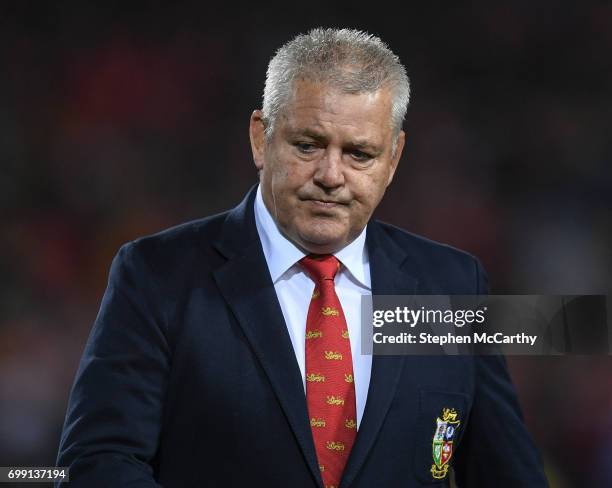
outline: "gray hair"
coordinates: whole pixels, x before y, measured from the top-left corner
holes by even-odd
[[[263,115],[267,140],[272,135],[277,116],[291,97],[294,80],[307,80],[325,84],[347,93],[365,93],[374,92],[383,87],[387,87],[391,90],[392,98],[391,123],[396,143],[406,113],[410,94],[410,86],[406,71],[399,59],[380,38],[359,30],[349,29],[315,28],[306,34],[299,35],[281,47],[270,61],[268,66],[263,97]]]

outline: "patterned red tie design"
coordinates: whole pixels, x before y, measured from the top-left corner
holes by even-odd
[[[332,255],[309,255],[300,261],[301,266],[315,283],[315,287],[309,307],[306,325],[305,354],[306,394],[310,423],[322,478],[326,488],[337,488],[356,436],[356,403],[351,350],[347,324],[342,308],[334,287],[334,278],[340,266],[339,261]]]

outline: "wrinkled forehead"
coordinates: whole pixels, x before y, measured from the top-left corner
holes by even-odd
[[[375,132],[377,136],[385,138],[387,132],[392,130],[392,103],[390,90],[385,87],[373,91],[355,92],[348,92],[327,83],[321,83],[309,80],[300,80],[295,82],[290,96],[279,114],[279,118],[284,130],[291,131],[297,131],[306,129],[322,131],[340,129],[369,133]]]

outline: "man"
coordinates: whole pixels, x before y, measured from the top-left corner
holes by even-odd
[[[458,486],[546,487],[538,456],[523,425],[515,394],[501,357],[434,357],[368,356],[360,354],[360,298],[370,294],[475,294],[488,292],[483,268],[473,256],[369,219],[394,175],[405,142],[401,126],[409,98],[408,78],[397,57],[378,38],[353,30],[316,29],[285,44],[269,63],[262,110],[253,112],[250,123],[252,151],[260,182],[236,209],[124,245],[113,262],[107,289],[72,389],[57,465],[69,465],[72,487],[210,487],[217,486],[350,487],[449,486],[452,464]]]

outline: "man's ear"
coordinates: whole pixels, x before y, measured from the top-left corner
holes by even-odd
[[[402,129],[398,135],[397,144],[394,153],[391,160],[391,166],[387,186],[392,182],[398,164],[404,147],[405,141],[405,134]]]
[[[262,110],[254,110],[250,118],[250,123],[249,132],[253,158],[256,168],[260,171],[263,169],[265,148],[265,127]]]

